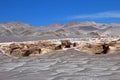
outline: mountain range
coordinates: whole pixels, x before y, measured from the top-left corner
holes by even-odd
[[[53,39],[66,38],[89,38],[93,37],[91,38],[98,37],[96,38],[103,37],[118,37],[120,34],[120,25],[119,23],[107,24],[98,23],[92,22],[72,22],[65,24],[53,24],[48,26],[44,26],[36,27],[29,24],[22,23],[20,22],[8,22],[0,24],[0,42],[6,42],[19,41],[23,41],[38,40],[47,39],[51,39],[55,38]]]

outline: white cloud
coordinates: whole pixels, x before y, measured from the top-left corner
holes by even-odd
[[[120,18],[120,11],[111,11],[107,12],[103,12],[92,14],[90,14],[78,15],[70,17],[68,18],[71,19],[93,19],[106,18]]]

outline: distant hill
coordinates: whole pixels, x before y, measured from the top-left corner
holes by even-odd
[[[8,22],[6,23],[0,24],[0,42],[13,41],[19,41],[36,40],[44,39],[59,38],[69,38],[73,37],[71,38],[78,37],[76,38],[80,37],[78,38],[85,37],[100,37],[101,35],[114,36],[119,36],[120,34],[120,24],[103,24],[92,22],[71,22],[67,24],[53,24],[49,26],[47,26],[35,27],[29,24],[25,24],[20,22]]]

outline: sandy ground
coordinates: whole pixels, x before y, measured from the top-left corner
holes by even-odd
[[[63,51],[59,51],[48,53],[42,56],[33,57],[19,58],[16,59],[5,56],[1,54],[0,55],[0,80],[120,80],[120,50],[116,50],[118,51],[114,54],[109,54],[95,55],[91,55],[86,53],[80,52],[70,49],[71,50]]]

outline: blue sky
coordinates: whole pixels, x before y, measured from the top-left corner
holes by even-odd
[[[119,23],[120,21],[120,0],[0,0],[0,23],[7,22],[20,22],[32,24],[34,26],[41,26],[58,23],[67,23],[73,21],[93,21],[101,23]]]

